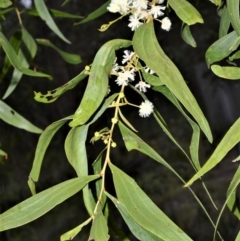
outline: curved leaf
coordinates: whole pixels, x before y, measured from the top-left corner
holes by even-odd
[[[163,82],[190,113],[195,119],[207,137],[210,142],[212,142],[212,136],[210,128],[208,123],[196,101],[194,97],[187,86],[181,74],[174,64],[165,54],[159,45],[155,35],[152,20],[149,23],[141,25],[135,32],[133,39],[133,46],[134,50],[139,57],[145,62],[148,67],[158,74],[159,78]],[[161,66],[161,68],[158,67]]]
[[[49,28],[64,41],[68,43],[70,43],[70,41],[66,39],[57,26],[53,20],[49,12],[47,7],[46,6],[44,1],[42,0],[34,0],[34,3],[37,10],[42,20],[45,21]]]
[[[12,1],[8,0],[0,0],[0,8],[6,8],[12,5]]]
[[[110,168],[112,172],[114,184],[119,201],[125,205],[127,211],[134,220],[141,226],[153,235],[157,237],[161,240],[169,240],[188,241],[193,240],[186,234],[154,204],[150,198],[145,194],[132,178],[115,166],[113,164],[109,163]]]
[[[110,2],[111,1],[108,1],[105,3],[93,12],[91,13],[85,18],[81,21],[77,23],[73,24],[75,25],[77,25],[81,24],[86,23],[95,19],[99,17],[108,11],[107,8]]]
[[[88,176],[75,178],[69,180],[61,183],[45,190],[31,197],[11,208],[5,212],[0,215],[0,232],[6,230],[18,227],[30,222],[40,217],[52,209],[56,206],[75,194],[79,191],[89,182],[98,178],[99,178],[99,175]]]
[[[211,69],[215,75],[216,75],[222,78],[233,80],[239,80],[240,78],[240,68],[238,67],[224,67],[217,65],[213,65],[212,64]]]
[[[232,32],[221,38],[212,44],[207,50],[205,56],[208,67],[213,63],[221,60],[225,58],[231,54],[234,50],[236,50],[239,45],[239,42],[238,37],[235,31]],[[234,44],[237,43],[236,45]]]
[[[58,18],[56,17],[63,18],[76,19],[80,19],[84,18],[83,16],[75,15],[64,12],[54,9],[49,9],[49,11],[53,17]],[[25,12],[26,13],[32,16],[39,16],[39,14],[36,9],[29,9],[25,10]]]
[[[57,51],[58,54],[67,62],[71,64],[78,64],[82,62],[82,61],[79,55],[73,54],[72,54],[65,52],[58,48],[49,41],[50,40],[44,39],[36,39],[37,43],[45,46],[50,47]]]
[[[207,173],[209,171],[218,164],[231,149],[239,142],[240,142],[240,117],[231,127],[218,145],[213,153],[201,169],[186,183],[185,187],[189,186],[200,177]]]
[[[184,0],[168,0],[168,3],[175,12],[180,19],[188,25],[191,25],[197,23],[202,23],[204,22],[201,16],[201,15],[188,1]]]
[[[74,88],[74,87],[88,75],[84,74],[84,71],[82,72],[71,80],[65,84],[53,90],[49,91],[47,91],[47,94],[43,94],[40,92],[35,92],[34,90],[34,99],[39,102],[44,103],[51,103],[55,101],[62,95],[67,91]]]
[[[127,47],[131,45],[131,41],[119,39],[115,39],[117,40],[112,40],[103,45],[97,53],[95,57],[91,68],[89,77],[88,84],[83,97],[80,104],[73,117],[73,121],[69,123],[71,127],[73,127],[84,124],[92,115],[97,109],[99,107],[107,92],[108,84],[108,76],[115,58],[115,51],[123,47]]]
[[[4,50],[10,61],[14,67],[15,68],[24,74],[31,76],[38,77],[46,77],[50,79],[52,78],[51,76],[43,73],[38,72],[25,68],[23,68],[20,64],[20,62],[16,53],[11,45],[1,31],[0,32],[0,43],[2,46]]]
[[[88,162],[85,144],[87,136],[88,130],[88,125],[85,125],[77,127],[71,129],[66,138],[64,146],[66,155],[69,162],[75,170],[77,174],[79,177],[88,175]],[[87,185],[83,190],[84,201],[85,207],[86,207],[89,214],[89,215],[93,215],[94,208],[95,206],[95,202],[93,197],[91,191]]]
[[[35,155],[32,168],[30,173],[29,175],[29,179],[28,183],[30,187],[31,191],[33,195],[36,194],[35,187],[35,182],[37,182],[39,178],[41,168],[43,159],[46,151],[50,142],[55,134],[59,129],[62,126],[69,120],[71,119],[71,117],[67,117],[65,118],[60,120],[53,123],[46,128],[40,136],[38,141],[35,153]]]
[[[236,32],[239,37],[240,35],[240,29],[239,12],[239,0],[227,0],[226,3],[227,1],[227,6],[229,14],[229,19],[230,17],[231,24],[233,28]]]
[[[43,131],[31,123],[19,114],[9,106],[1,100],[0,101],[0,119],[1,119],[5,122],[18,128],[23,129],[30,132],[39,134],[40,133]]]
[[[225,36],[226,35],[227,35],[230,25],[230,20],[228,12],[227,6],[224,6],[222,11],[220,23],[219,28],[219,38],[221,38]]]
[[[229,186],[227,193],[227,198],[228,200],[227,205],[231,212],[240,220],[240,207],[237,206],[237,186],[240,185],[240,166],[238,166],[238,168]]]
[[[92,227],[91,227],[89,240],[106,241],[108,241],[110,236],[108,234],[108,229],[107,222],[105,218],[99,204],[96,215],[94,217]]]
[[[191,33],[191,31],[189,25],[182,23],[181,32],[181,36],[186,43],[193,47],[196,47],[197,45]]]
[[[90,218],[88,219],[84,222],[73,229],[67,232],[62,235],[61,234],[60,241],[64,241],[71,240],[81,231],[81,229],[89,223],[91,222],[92,218]]]

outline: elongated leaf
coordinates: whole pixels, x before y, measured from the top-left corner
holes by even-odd
[[[111,163],[109,165],[112,172],[114,184],[119,201],[125,205],[126,209],[133,219],[141,226],[157,237],[161,240],[170,240],[187,241],[193,240],[188,236],[163,213],[140,188],[133,179],[126,174]]]
[[[37,182],[39,178],[41,168],[43,159],[46,151],[48,147],[50,142],[55,134],[59,129],[62,126],[69,120],[71,119],[71,117],[67,117],[65,118],[60,120],[53,123],[46,128],[41,135],[38,141],[38,143],[36,148],[35,155],[32,168],[30,173],[29,175],[29,179],[28,183],[30,188],[33,195],[36,194],[35,187],[35,182]]]
[[[180,19],[187,24],[190,25],[197,23],[202,23],[204,22],[201,16],[201,15],[188,1],[184,0],[168,0],[168,3],[175,12]]]
[[[60,18],[78,19],[80,19],[84,18],[83,16],[75,15],[64,12],[54,9],[49,9],[50,14],[54,17],[57,18],[59,17]],[[32,16],[39,16],[39,14],[36,9],[27,9],[29,10],[24,11],[28,14]]]
[[[71,129],[67,136],[66,140],[65,141],[65,150],[67,158],[70,164],[72,165],[76,172],[79,177],[88,175],[88,162],[85,144],[87,136],[88,130],[88,125],[85,125],[77,127]],[[94,208],[95,206],[95,202],[93,197],[91,191],[87,185],[83,190],[84,201],[85,207],[86,207],[89,214],[89,215],[93,215]]]
[[[12,11],[13,10],[15,9],[13,8],[9,8],[7,9],[1,10],[0,12],[0,16],[2,16]]]
[[[214,230],[214,233],[213,240],[215,240],[216,232],[220,219],[224,210],[226,206],[226,205],[230,205],[229,207],[232,212],[236,215],[239,220],[240,220],[240,211],[239,211],[237,206],[236,205],[236,191],[238,184],[239,186],[240,180],[240,166],[239,166],[237,171],[234,176],[232,181],[231,182],[227,192],[227,198],[222,207],[220,211],[216,222],[216,226]]]
[[[22,35],[21,31],[16,31],[11,37],[9,43],[15,51],[16,52],[18,52],[21,44],[22,39]],[[3,80],[3,79],[7,73],[10,69],[12,65],[7,55],[6,55],[4,59],[3,67],[0,74],[0,81]]]
[[[127,210],[126,206],[121,202],[112,196],[108,193],[105,194],[111,199],[122,216],[124,220],[128,226],[130,230],[134,235],[136,238],[142,241],[146,241],[144,240],[151,241],[164,241],[158,237],[150,232],[145,228],[140,225],[136,220],[134,220],[132,216],[131,217],[129,213]]]
[[[221,6],[222,0],[209,0],[217,6]]]
[[[12,5],[12,1],[8,0],[0,0],[0,8],[6,8]]]
[[[210,128],[208,123],[196,101],[194,97],[188,88],[180,72],[173,63],[165,54],[159,45],[155,35],[152,20],[149,23],[141,25],[135,32],[133,39],[133,47],[137,55],[145,62],[148,67],[158,74],[159,78],[163,82],[190,113],[195,119],[207,137],[210,142],[212,142],[212,136]]]
[[[51,16],[48,10],[48,9],[45,4],[44,0],[34,0],[34,3],[37,10],[39,14],[39,15],[43,21],[45,21],[49,28],[64,41],[68,43],[70,43],[70,41],[66,39],[57,26]]]
[[[22,39],[32,59],[34,58],[37,52],[37,45],[34,39],[33,38],[23,26],[22,27]]]
[[[0,156],[7,156],[7,153],[0,149]]]
[[[230,17],[231,24],[233,28],[236,32],[239,37],[240,35],[240,29],[239,12],[239,0],[227,0],[226,3],[227,1],[227,6],[229,14],[229,19]]]
[[[74,115],[73,120],[70,124],[71,127],[73,127],[84,124],[92,115],[97,109],[100,105],[103,99],[107,92],[108,84],[108,76],[115,58],[115,51],[123,47],[127,47],[131,45],[131,41],[119,39],[115,39],[117,40],[112,40],[103,45],[97,53],[95,57],[91,68],[89,77],[88,84],[83,97],[79,106]]]
[[[100,7],[86,17],[86,18],[79,22],[74,24],[75,25],[82,24],[93,20],[99,17],[107,12],[107,8],[110,2],[110,0],[109,0]]]
[[[44,39],[36,39],[37,43],[42,45],[50,47],[57,51],[58,54],[67,62],[71,64],[78,64],[82,62],[82,61],[79,55],[73,54],[72,54],[65,52],[58,48],[49,41],[50,40]]]
[[[233,80],[239,80],[240,78],[240,68],[238,67],[224,67],[217,65],[213,65],[211,66],[211,70],[212,70],[214,74],[222,78]]]
[[[220,23],[219,28],[219,38],[221,38],[225,36],[226,35],[227,35],[230,25],[230,20],[228,12],[227,6],[224,6],[222,11]]]
[[[7,104],[0,100],[0,119],[1,119],[5,122],[18,128],[23,129],[30,132],[35,133],[40,133],[43,131],[31,123],[19,114],[9,106]]]
[[[238,207],[237,202],[237,186],[240,185],[240,166],[239,166],[229,186],[227,193],[227,198],[228,200],[227,205],[228,207],[235,216],[240,220],[240,207]]]
[[[81,229],[89,223],[91,222],[92,218],[90,218],[88,219],[84,222],[73,229],[67,232],[62,235],[61,234],[60,241],[64,241],[71,240],[81,231]]]
[[[89,240],[106,241],[108,241],[109,240],[108,229],[107,223],[105,218],[99,205],[98,208],[96,215],[94,217],[92,227],[91,227]]]
[[[67,91],[74,88],[77,84],[81,82],[87,75],[84,74],[84,71],[82,72],[71,80],[62,86],[59,87],[51,91],[47,91],[47,94],[43,94],[40,92],[35,92],[34,90],[34,99],[39,102],[44,103],[51,103],[55,101],[62,95]]]
[[[236,51],[234,54],[229,57],[229,60],[232,61],[236,59],[240,59],[240,51]]]
[[[18,227],[30,222],[40,217],[52,209],[56,206],[75,194],[79,191],[89,182],[98,178],[98,175],[94,175],[92,176],[80,177],[69,180],[50,188],[35,195],[29,198],[8,210],[0,215],[0,231],[8,230],[9,229]]]
[[[191,33],[191,31],[189,25],[182,23],[181,32],[181,36],[186,43],[193,47],[197,47],[197,45]]]
[[[2,46],[5,52],[13,66],[24,74],[31,76],[38,77],[46,77],[50,79],[52,78],[51,76],[43,73],[38,72],[25,68],[21,67],[21,66],[16,53],[12,47],[9,43],[8,41],[1,31],[0,32],[0,43]]]
[[[213,153],[201,169],[189,180],[185,186],[189,186],[190,185],[200,177],[202,176],[209,171],[218,164],[231,149],[239,142],[240,142],[240,117],[231,127],[221,141],[216,148]]]
[[[23,74],[23,73],[16,69],[14,69],[10,83],[2,99],[6,99],[15,89],[20,81]],[[29,63],[27,61],[21,49],[20,49],[18,53],[18,58],[23,60],[21,62],[22,67],[27,68],[29,67]]]
[[[240,241],[240,231],[239,231],[237,236],[235,240],[236,241]]]
[[[233,31],[215,42],[207,49],[205,56],[208,67],[215,62],[219,61],[225,58],[231,54],[234,50],[236,50],[239,45],[238,39],[238,37],[235,31]],[[237,41],[238,45],[234,45]],[[234,46],[236,47],[232,48],[233,44]]]
[[[177,142],[177,145],[183,152],[188,158],[190,160],[193,162],[195,168],[198,170],[200,169],[200,164],[198,154],[199,148],[200,134],[200,130],[197,124],[186,114],[181,106],[175,97],[169,90],[167,87],[163,86],[159,87],[155,87],[154,90],[158,91],[165,95],[178,109],[183,115],[189,123],[192,128],[193,132],[192,139],[191,137],[190,152],[192,160],[188,157],[188,156],[178,144]],[[176,144],[176,141],[173,141],[175,139],[169,138]],[[165,129],[165,133],[168,134],[168,133]]]
[[[128,151],[133,150],[137,150],[145,154],[154,160],[160,163],[169,169],[185,184],[185,182],[181,177],[165,160],[154,150],[141,139],[133,132],[125,126],[119,121],[118,124],[126,147]],[[189,188],[189,189],[193,195],[196,200],[202,208],[208,218],[213,226],[214,228],[215,226],[215,225],[212,220],[204,206],[195,194],[191,188]],[[218,232],[219,237],[221,237],[219,233]]]

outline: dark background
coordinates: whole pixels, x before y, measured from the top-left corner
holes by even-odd
[[[78,74],[86,65],[91,63],[98,49],[106,42],[114,38],[120,38],[131,39],[132,33],[127,26],[128,22],[127,18],[114,24],[107,32],[101,33],[97,30],[101,25],[115,19],[118,15],[109,13],[94,21],[73,27],[74,20],[56,19],[57,23],[63,33],[73,44],[67,45],[54,35],[40,19],[23,15],[23,23],[27,30],[36,38],[48,38],[61,49],[68,52],[79,54],[83,60],[82,64],[74,66],[66,64],[55,51],[46,47],[39,46],[38,53],[34,63],[37,67],[51,73],[54,77],[53,81],[24,76],[19,85],[12,95],[6,99],[6,103],[36,125],[44,129],[53,122],[66,116],[73,114],[79,104],[86,85],[85,80],[74,89],[66,93],[57,102],[47,105],[35,102],[33,98],[33,91],[46,92],[64,84]],[[240,114],[240,82],[220,79],[215,76],[207,69],[204,58],[205,52],[209,45],[218,39],[218,28],[220,19],[217,15],[216,8],[210,1],[192,1],[203,16],[205,23],[190,27],[198,45],[196,49],[191,47],[182,40],[180,35],[181,23],[172,10],[169,15],[172,21],[172,30],[166,33],[160,29],[160,25],[156,22],[156,34],[163,49],[179,68],[189,86],[199,103],[211,125],[214,137],[214,144],[209,144],[203,135],[201,139],[200,155],[202,164],[206,161],[223,135]],[[202,210],[188,190],[182,188],[182,183],[164,167],[145,156],[133,151],[128,154],[117,132],[115,137],[118,144],[112,155],[112,162],[134,178],[142,188],[163,211],[195,241],[205,241],[212,240],[213,229]],[[27,183],[28,177],[31,168],[38,136],[8,125],[1,121],[0,147],[9,154],[8,160],[0,164],[0,213],[31,196]],[[38,241],[59,240],[60,235],[77,226],[87,218],[87,214],[83,206],[81,192],[58,206],[45,215],[31,223],[15,229],[9,230],[0,234],[0,241],[16,241],[21,240]],[[189,180],[194,173],[190,164],[177,148],[171,143],[152,117],[144,119],[139,117],[136,108],[124,108],[124,113],[139,132],[140,137],[157,150],[159,154],[173,166],[185,180]],[[64,140],[70,128],[65,124],[53,139],[45,155],[37,190],[40,191],[66,180],[77,176],[69,164],[64,153]],[[237,166],[231,162],[239,153],[239,148],[235,147],[221,163],[203,178],[220,210],[226,198],[226,191]],[[185,150],[188,150],[191,136],[191,129],[188,124],[178,111],[161,95],[148,90],[147,95],[153,102],[168,123],[169,128]],[[85,16],[103,4],[104,0],[80,1],[72,0],[65,7],[60,8],[62,1],[50,1],[46,2],[49,7],[72,13]],[[237,218],[226,208],[223,214],[219,227],[220,232],[226,241],[233,241],[240,227]],[[88,144],[95,131],[109,125],[108,121],[112,113],[108,112],[90,129],[87,145],[89,164],[91,164],[103,147],[102,143]],[[193,188],[215,221],[218,213],[213,207],[200,184],[196,183]],[[20,27],[15,14],[9,14],[5,21],[1,21],[4,33],[9,37]],[[1,97],[9,85],[10,73],[0,85],[0,91]],[[130,236],[134,240],[118,213],[114,211],[114,216],[119,224]],[[74,240],[87,240],[89,227],[85,227],[82,231]],[[140,104],[141,99],[130,91],[127,96],[133,103]],[[110,175],[108,189],[112,189]],[[113,82],[113,91],[117,86]],[[0,60],[2,65],[3,56]]]

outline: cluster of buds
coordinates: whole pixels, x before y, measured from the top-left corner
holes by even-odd
[[[99,131],[94,133],[94,137],[91,137],[93,138],[89,141],[93,144],[96,140],[97,141],[101,139],[104,143],[105,144],[107,145],[109,142],[110,141],[111,143],[111,147],[114,147],[112,148],[116,147],[116,143],[109,139],[111,138],[109,138],[110,136],[110,132],[108,128],[107,127]]]
[[[166,6],[163,6],[164,0],[151,0],[153,1],[145,0],[111,0],[111,4],[107,7],[108,11],[115,13],[120,13],[122,16],[129,15],[129,21],[128,28],[129,26],[133,32],[136,29],[145,22],[146,22],[150,19],[157,19],[160,23],[161,21],[161,28],[167,31],[169,31],[171,27],[171,22],[169,18],[167,17],[162,17],[165,15],[164,11],[166,8]]]

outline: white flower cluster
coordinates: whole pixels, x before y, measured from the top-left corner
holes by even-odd
[[[113,75],[117,75],[117,79],[114,81],[120,86],[127,86],[129,82],[133,82],[135,80],[136,72],[140,71],[135,69],[138,69],[135,67],[134,60],[133,60],[136,56],[134,52],[129,50],[125,50],[124,53],[122,61],[121,61],[124,66],[119,66],[117,62],[117,58],[116,58],[112,68],[112,73]],[[139,115],[142,117],[148,117],[153,111],[153,105],[150,101],[146,100],[146,101],[142,103],[139,107]],[[140,80],[135,86],[135,88],[139,89],[139,91],[144,92],[146,92],[148,87],[149,89],[152,85],[148,84],[142,80]],[[154,73],[150,68],[146,67],[145,66],[145,71],[150,74],[154,74]]]
[[[135,80],[136,70],[136,68],[134,68],[134,63],[131,63],[132,59],[133,58],[135,54],[134,52],[129,50],[125,50],[123,55],[122,64],[124,64],[124,66],[119,66],[116,62],[117,58],[115,61],[113,65],[112,72],[119,77],[114,81],[120,86],[127,86],[129,82],[131,82]],[[141,80],[140,80],[138,84],[135,85],[135,88],[139,89],[142,92],[146,92],[148,87],[149,88],[152,86]],[[145,71],[150,73],[151,74],[155,73],[147,67],[146,66]]]
[[[111,4],[107,7],[108,11],[115,13],[119,13],[122,15],[126,15],[130,14],[129,19],[130,23],[128,25],[131,29],[133,31],[139,27],[141,25],[150,17],[156,19],[163,16],[165,12],[163,12],[166,8],[165,6],[161,6],[162,3],[163,5],[164,0],[150,0],[152,1],[146,0],[111,0]],[[157,20],[161,22],[161,28],[167,31],[169,31],[171,27],[171,22],[169,18],[165,17],[161,20]]]

